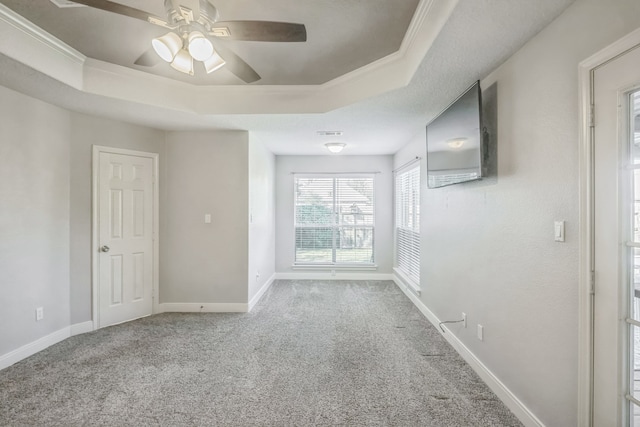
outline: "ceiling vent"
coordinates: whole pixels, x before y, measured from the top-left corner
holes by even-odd
[[[341,136],[343,135],[343,131],[318,131],[317,134],[321,136],[331,136],[329,137]]]

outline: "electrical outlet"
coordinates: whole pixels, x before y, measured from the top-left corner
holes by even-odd
[[[467,317],[466,313],[462,312],[463,327],[466,328],[467,328]]]
[[[36,308],[36,321],[44,320],[43,319],[44,315],[43,308],[44,307],[40,307]]]
[[[336,275],[336,271],[335,270],[331,270],[331,276],[335,276]]]
[[[477,336],[480,341],[483,341],[483,329],[484,329],[482,325],[478,324],[477,327]]]
[[[261,272],[257,271],[256,276],[256,281],[257,283],[260,277],[260,273]]]

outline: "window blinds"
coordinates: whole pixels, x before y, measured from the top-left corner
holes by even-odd
[[[420,280],[420,168],[417,164],[414,168],[396,173],[395,186],[395,197],[396,259],[396,267],[419,286]]]
[[[316,175],[312,176],[296,175],[294,179],[295,183],[295,264],[325,264],[329,265],[346,264],[373,264],[374,232],[374,176],[344,176],[336,175],[328,176]]]

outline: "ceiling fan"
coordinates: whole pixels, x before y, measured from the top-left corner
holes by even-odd
[[[158,57],[169,63],[174,69],[190,75],[194,74],[194,60],[202,63],[206,72],[210,73],[224,66],[246,83],[251,83],[260,79],[258,73],[242,59],[223,44],[220,40],[260,41],[265,42],[305,42],[307,37],[305,24],[267,21],[219,21],[217,9],[207,0],[163,0],[167,15],[166,19],[154,16],[142,10],[107,0],[70,0],[76,3],[145,21],[169,29],[168,33],[152,40],[153,51],[147,51],[138,58],[135,63],[142,66],[156,65]]]

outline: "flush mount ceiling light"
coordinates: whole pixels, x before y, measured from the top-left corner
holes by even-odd
[[[331,153],[337,153],[341,152],[346,145],[345,143],[333,142],[329,143],[326,143],[325,146]]]
[[[464,145],[468,138],[467,138],[461,137],[463,138],[454,138],[446,141],[447,144],[450,148],[455,149],[459,149]]]

